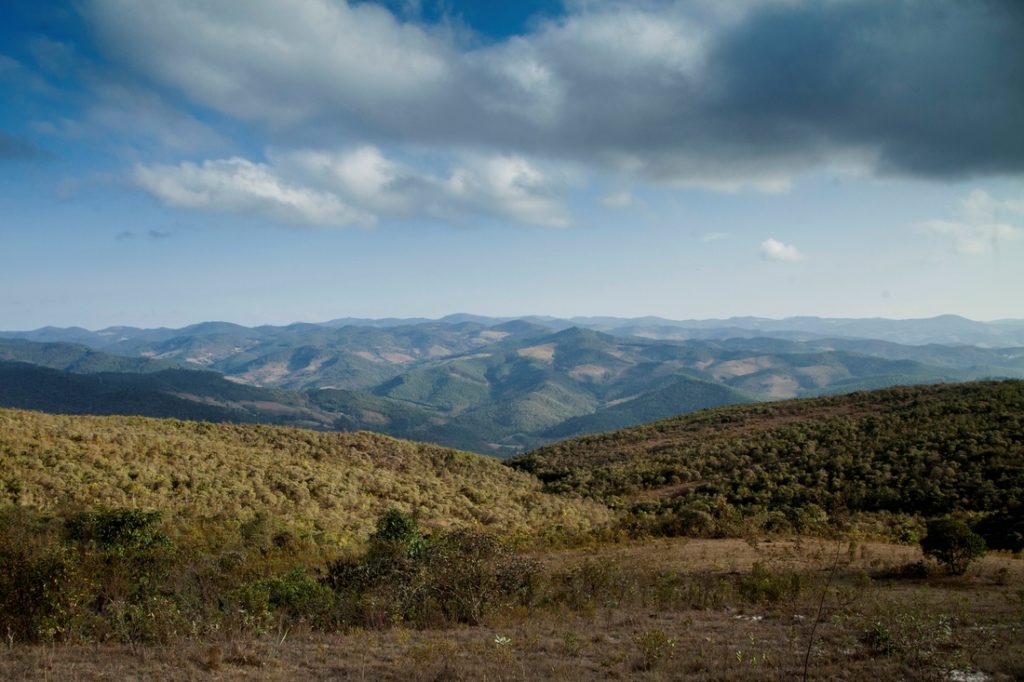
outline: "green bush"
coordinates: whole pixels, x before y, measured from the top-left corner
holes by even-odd
[[[787,575],[773,573],[764,567],[760,562],[755,562],[750,573],[739,578],[737,584],[739,594],[748,601],[755,604],[777,604],[785,598],[798,596],[804,585],[797,574]]]
[[[66,537],[69,541],[83,544],[90,543],[103,550],[119,554],[135,551],[144,551],[169,542],[157,526],[160,518],[160,512],[118,508],[77,513],[65,520],[65,529]]]
[[[235,595],[235,604],[256,621],[268,619],[272,613],[292,619],[305,621],[317,626],[326,626],[331,623],[336,599],[333,591],[321,582],[307,577],[304,569],[298,567],[282,576],[268,578],[257,581]]]
[[[963,575],[973,560],[984,555],[987,549],[984,539],[975,533],[961,520],[945,517],[927,521],[926,535],[920,542],[923,553],[939,562],[953,575]]]

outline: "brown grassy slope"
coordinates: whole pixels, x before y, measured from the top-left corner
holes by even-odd
[[[536,480],[483,456],[366,433],[326,433],[270,426],[214,424],[133,417],[66,416],[14,410],[0,410],[0,504],[14,504],[45,511],[98,506],[126,506],[163,510],[166,517],[218,516],[243,522],[259,512],[282,520],[297,528],[324,533],[327,538],[343,541],[365,537],[380,512],[391,505],[416,513],[427,526],[471,526],[514,534],[573,532],[607,521],[608,511],[596,504],[570,500],[544,494]]]

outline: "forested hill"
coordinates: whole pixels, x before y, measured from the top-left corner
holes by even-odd
[[[615,503],[634,503],[653,514],[709,513],[717,509],[776,512],[797,516],[800,509],[826,513],[887,512],[930,515],[959,511],[984,512],[1019,509],[1024,501],[1024,381],[1005,381],[893,388],[839,396],[717,408],[605,434],[587,436],[540,448],[509,462],[512,466],[539,476],[549,491],[578,493]]]

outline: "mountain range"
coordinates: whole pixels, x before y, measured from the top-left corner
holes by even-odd
[[[457,314],[438,320],[336,320],[321,324],[249,327],[223,322],[207,322],[179,329],[116,327],[100,330],[45,328],[28,332],[0,332],[0,405],[67,413],[128,414],[235,422],[263,422],[335,430],[368,430],[502,456],[564,438],[624,427],[677,414],[728,404],[837,393],[902,384],[953,382],[992,377],[1024,377],[1024,321],[976,322],[952,316],[922,320],[859,320],[734,318],[722,321],[673,321],[656,318],[491,318]]]

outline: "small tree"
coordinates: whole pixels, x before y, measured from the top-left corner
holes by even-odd
[[[986,545],[984,539],[973,531],[962,521],[946,517],[928,520],[926,535],[920,542],[923,553],[939,562],[953,575],[961,575],[965,573],[970,563],[976,558],[983,556],[986,552]]]

